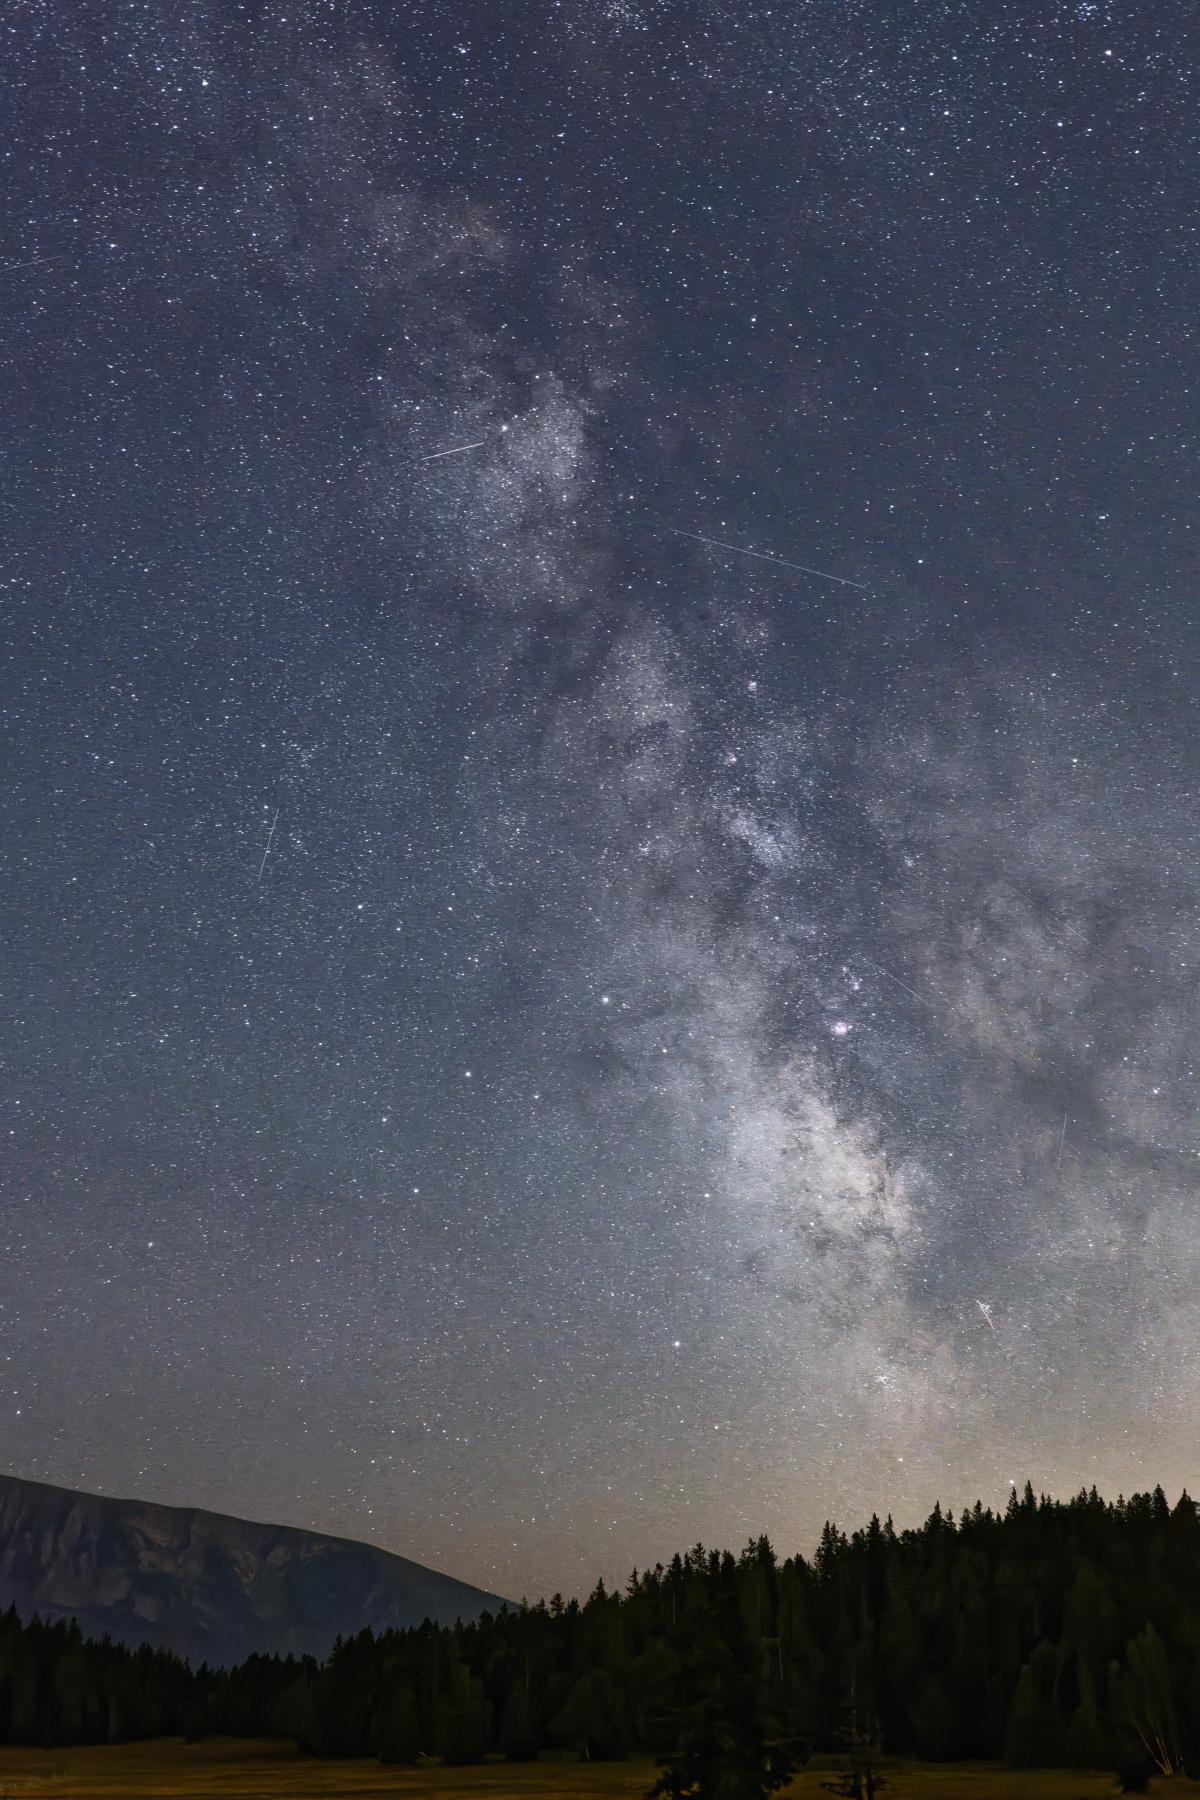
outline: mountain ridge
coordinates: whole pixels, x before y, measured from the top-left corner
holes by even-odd
[[[0,1473],[0,1608],[14,1606],[21,1618],[76,1619],[85,1636],[170,1649],[192,1661],[228,1666],[252,1653],[326,1656],[337,1636],[350,1637],[368,1626],[377,1631],[419,1625],[426,1617],[445,1625],[506,1604],[501,1598],[389,1551],[353,1539],[191,1507],[99,1495]]]

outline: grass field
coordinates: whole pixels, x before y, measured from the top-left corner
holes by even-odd
[[[0,1800],[194,1800],[358,1800],[570,1800],[641,1800],[654,1776],[648,1763],[493,1765],[459,1768],[383,1769],[374,1761],[324,1762],[300,1757],[281,1744],[222,1740],[187,1746],[177,1739],[125,1746],[66,1750],[0,1748]],[[1112,1774],[1063,1771],[1004,1771],[993,1765],[904,1765],[887,1767],[884,1800],[1101,1800],[1111,1800],[1117,1788]],[[797,1800],[820,1800],[827,1771],[808,1770],[785,1793]],[[1191,1782],[1156,1782],[1151,1792],[1161,1800],[1198,1793]]]

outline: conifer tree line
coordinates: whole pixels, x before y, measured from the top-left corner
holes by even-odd
[[[827,1524],[814,1557],[779,1560],[764,1537],[736,1556],[700,1547],[630,1578],[623,1595],[598,1586],[585,1603],[554,1599],[487,1614],[472,1623],[363,1634],[337,1643],[327,1660],[253,1656],[233,1670],[192,1669],[171,1653],[83,1641],[76,1626],[0,1617],[0,1741],[65,1744],[168,1735],[280,1736],[317,1755],[411,1762],[425,1755],[466,1762],[494,1753],[523,1760],[549,1749],[590,1758],[698,1756],[713,1735],[765,1772],[752,1791],[765,1792],[807,1753],[857,1745],[934,1759],[1003,1758],[1012,1766],[1063,1765],[1200,1772],[1200,1515],[1186,1492],[1172,1508],[1161,1490],[1108,1504],[1093,1490],[1064,1503],[1036,1497],[1029,1484],[1001,1516],[978,1505],[956,1520],[938,1506],[921,1528],[899,1532],[876,1518],[850,1537]]]

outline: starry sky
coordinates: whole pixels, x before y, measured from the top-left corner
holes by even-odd
[[[822,1523],[1004,1500],[1011,1480],[1058,1492],[1195,1484],[1200,1268],[1197,508],[1200,100],[1191,7],[1096,0],[799,0],[787,6],[708,0],[75,0],[26,0],[8,10],[0,254],[3,1074],[0,1090],[0,1424],[8,1473],[360,1536],[507,1595],[580,1592],[696,1541],[810,1551]]]

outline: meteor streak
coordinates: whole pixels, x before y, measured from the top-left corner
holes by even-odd
[[[929,1005],[927,1001],[907,984],[888,970],[864,957],[860,956],[859,960],[886,977],[923,1005]]]
[[[279,810],[278,806],[272,823],[256,880],[260,882],[270,850],[279,815]]]
[[[666,527],[672,533],[689,539],[790,569],[797,570],[825,580],[852,587],[860,591],[868,591],[867,585],[858,582],[762,552],[734,545],[702,535],[671,527]]]
[[[477,440],[477,441],[430,454],[420,458],[421,463],[459,454],[472,449],[483,446],[487,440]]]

